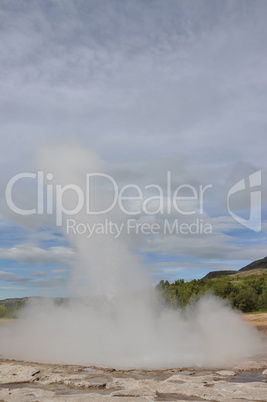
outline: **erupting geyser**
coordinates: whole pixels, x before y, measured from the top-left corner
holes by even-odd
[[[76,252],[77,258],[73,267],[69,301],[61,305],[55,305],[50,299],[31,302],[21,312],[18,322],[9,327],[1,328],[0,339],[1,355],[11,358],[54,363],[80,364],[126,368],[160,368],[186,366],[212,366],[225,364],[258,353],[262,346],[257,331],[245,324],[238,314],[220,300],[211,296],[203,297],[198,303],[183,310],[174,310],[163,308],[155,295],[145,271],[135,254],[131,254],[130,236],[120,236],[116,239],[107,233],[106,235],[79,236],[67,231],[66,219],[70,216],[63,215],[63,230]],[[71,183],[84,189],[84,178],[87,173],[98,173],[103,171],[103,167],[95,153],[78,147],[61,146],[44,148],[39,155],[39,169],[53,174],[52,184],[66,186]],[[83,209],[75,214],[75,222],[80,223],[98,223],[108,218],[121,223],[124,218],[116,208],[106,214],[90,215]],[[96,185],[90,184],[90,201],[94,210],[104,209],[109,194]],[[77,193],[70,191],[64,193],[64,205],[67,210],[75,209]]]

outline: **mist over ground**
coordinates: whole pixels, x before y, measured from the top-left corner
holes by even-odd
[[[163,368],[192,366],[197,367],[211,367],[225,365],[255,355],[262,350],[261,340],[256,330],[244,322],[238,313],[233,311],[219,299],[211,296],[201,298],[196,305],[187,307],[184,311],[165,309],[160,310],[146,301],[135,298],[123,298],[110,304],[100,302],[91,305],[85,300],[71,301],[65,306],[59,306],[50,301],[38,301],[28,305],[22,313],[17,323],[12,323],[9,327],[1,328],[0,338],[1,346],[1,355],[14,359],[52,363],[92,365],[104,367],[127,368]]]

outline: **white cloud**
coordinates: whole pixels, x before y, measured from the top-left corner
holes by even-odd
[[[23,287],[15,286],[11,287],[13,286],[0,286],[0,290],[9,291],[16,291],[23,290],[27,290],[27,288]]]
[[[7,138],[2,141],[2,146],[20,158],[30,154],[36,144],[55,137],[73,133],[95,148],[105,157],[120,159],[121,153],[133,158],[173,154],[178,151],[190,155],[197,161],[205,160],[212,164],[217,157],[232,161],[238,159],[255,160],[259,151],[256,139],[265,142],[264,128],[266,121],[264,110],[264,88],[266,84],[266,65],[265,42],[267,31],[264,17],[265,3],[233,2],[232,6],[201,2],[193,5],[183,2],[153,2],[153,6],[139,2],[126,2],[118,14],[116,1],[105,2],[105,7],[94,2],[74,4],[66,1],[62,10],[60,5],[53,3],[51,15],[48,6],[38,3],[31,7],[28,2],[22,2],[23,7],[15,6],[3,8],[2,15],[1,55],[2,59],[1,101]],[[20,141],[19,154],[14,148],[12,138]],[[19,129],[21,141],[16,136]]]
[[[63,287],[67,284],[68,280],[65,276],[52,276],[49,278],[44,278],[45,276],[38,275],[34,275],[30,274],[30,276],[36,276],[36,278],[33,278],[12,273],[13,272],[0,271],[0,280],[3,284],[5,282],[14,284],[14,287],[9,287],[10,289],[13,288],[17,290],[27,289],[33,288],[48,289],[52,288]],[[2,286],[3,289],[7,290],[7,286]],[[20,287],[23,284],[24,288]]]
[[[24,277],[10,272],[0,271],[0,281],[11,282],[22,282],[27,281],[27,278]]]
[[[54,274],[62,274],[69,273],[69,270],[65,269],[56,269],[49,271]]]
[[[33,264],[44,263],[69,264],[73,261],[75,255],[74,251],[66,247],[59,246],[51,247],[48,249],[43,249],[38,247],[26,245],[18,245],[8,249],[0,248],[0,258],[10,260],[16,260],[22,263]]]
[[[47,273],[46,275],[46,272],[40,271],[33,271],[35,272],[30,272],[30,275],[33,277],[38,277],[43,278],[41,277],[46,277]]]

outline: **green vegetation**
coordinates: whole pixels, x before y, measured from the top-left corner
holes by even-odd
[[[225,275],[217,276],[212,278],[208,277],[198,280],[193,280],[187,283],[183,279],[177,280],[171,284],[167,281],[161,280],[156,287],[164,304],[170,307],[183,307],[187,305],[189,301],[196,300],[206,293],[211,293],[229,301],[233,307],[245,313],[254,312],[267,312],[267,270],[265,269],[260,272],[252,271],[241,272],[233,275]],[[28,298],[8,299],[0,301],[0,318],[15,318],[18,310],[24,305]],[[54,301],[56,305],[61,305],[69,300],[62,298],[56,298]]]
[[[184,280],[178,280],[171,284],[167,281],[161,280],[156,287],[161,296],[163,301],[167,306],[176,307],[184,307],[192,298],[195,299],[208,292],[213,293],[213,294],[229,301],[233,307],[242,311],[245,312],[267,311],[267,274],[265,273],[261,275],[239,276],[237,275],[221,276],[214,278],[205,278],[198,280],[193,280],[189,282],[185,282]]]
[[[5,317],[7,314],[7,310],[5,306],[4,305],[0,305],[0,318]]]
[[[25,299],[9,299],[1,301],[0,302],[0,318],[4,318],[2,317],[9,318],[15,318],[16,316],[16,312],[24,305],[25,301]]]

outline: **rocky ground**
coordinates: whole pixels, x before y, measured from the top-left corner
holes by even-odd
[[[260,356],[254,360],[240,362],[231,366],[209,370],[188,368],[174,368],[166,370],[119,370],[104,368],[77,366],[32,363],[11,360],[0,359],[0,402],[7,401],[22,402],[67,401],[123,401],[239,401],[267,401],[267,351],[265,356]],[[267,333],[267,314],[257,314],[243,317],[263,332]]]

